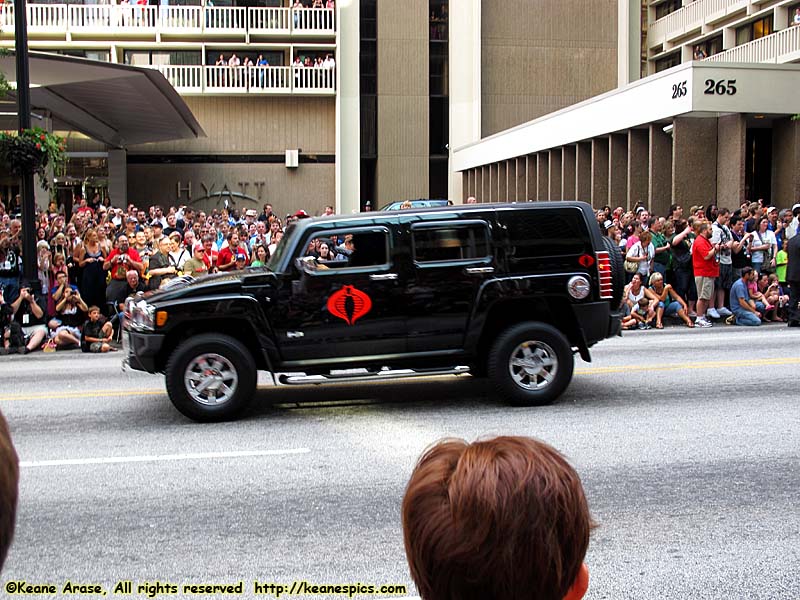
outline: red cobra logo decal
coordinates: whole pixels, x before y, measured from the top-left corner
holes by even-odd
[[[348,323],[348,325],[352,325],[371,310],[372,304],[371,298],[365,293],[352,286],[345,286],[330,296],[327,303],[327,308],[330,313]]]

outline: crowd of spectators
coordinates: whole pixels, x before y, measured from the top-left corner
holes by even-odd
[[[147,293],[184,274],[194,276],[266,265],[289,221],[310,216],[303,209],[281,219],[267,203],[261,211],[216,209],[207,213],[184,206],[164,208],[156,205],[143,209],[131,204],[125,209],[106,206],[97,194],[91,201],[76,195],[72,215],[68,218],[53,205],[36,215],[38,286],[22,281],[22,224],[13,214],[18,204],[8,210],[0,203],[0,314],[3,335],[0,353],[79,348],[91,352],[114,351],[112,339],[127,298],[140,292]],[[323,214],[332,214],[334,209],[328,205]]]
[[[783,209],[760,202],[742,204],[733,210],[715,205],[691,207],[685,216],[681,205],[672,204],[669,215],[653,216],[645,206],[637,205],[632,211],[607,206],[596,211],[598,226],[621,250],[627,282],[623,296],[624,328],[663,328],[665,317],[677,317],[688,327],[710,328],[716,322],[755,326],[767,321],[788,322],[791,327],[800,325],[798,290],[791,290],[787,282],[788,252],[789,240],[797,234],[800,215],[800,203]]]
[[[13,215],[19,207],[0,204],[0,322],[3,326],[2,352],[79,347],[87,351],[111,351],[115,323],[129,295],[156,290],[182,274],[194,276],[266,265],[290,220],[309,216],[302,209],[281,219],[267,203],[262,211],[217,209],[207,212],[185,206],[113,207],[96,195],[90,201],[77,195],[69,218],[53,205],[36,215],[38,286],[21,281],[22,225]],[[686,215],[680,205],[673,205],[668,216],[653,216],[642,204],[629,211],[605,207],[596,211],[599,229],[620,249],[626,277],[622,303],[624,328],[663,328],[666,318],[676,318],[688,327],[711,327],[714,322],[754,326],[766,321],[788,321],[790,326],[800,325],[798,289],[792,292],[787,285],[788,243],[798,232],[800,204],[781,209],[760,202],[738,206],[734,211],[714,205],[691,207]],[[306,251],[319,266],[349,259],[354,241],[346,236],[340,239],[315,239]],[[334,213],[328,205],[323,214]]]

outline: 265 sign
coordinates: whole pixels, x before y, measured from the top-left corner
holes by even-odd
[[[687,81],[683,81],[679,83],[672,85],[672,99],[676,99],[681,98],[687,95]]]
[[[708,79],[704,81],[705,86],[704,95],[735,95],[737,92],[736,81],[735,79],[721,80]]]

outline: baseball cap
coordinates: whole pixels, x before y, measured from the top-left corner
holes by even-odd
[[[642,206],[638,207],[635,211],[637,215],[642,212],[646,210],[646,208]]]
[[[797,203],[792,206],[792,212],[793,212],[798,209],[800,209],[800,203]]]
[[[306,218],[310,218],[310,217],[306,211],[301,209],[296,212],[293,216],[299,219]]]
[[[606,220],[604,223],[604,228],[607,230],[613,227],[614,225],[614,223],[610,220]]]
[[[159,221],[154,221],[151,226],[152,227],[156,227],[164,229],[163,228],[163,224]]]
[[[254,209],[248,209],[245,214],[245,216],[249,217],[253,217],[257,216],[257,211]]]
[[[236,255],[236,259],[237,261],[241,260],[245,261],[247,260],[247,256],[243,253],[239,253]]]
[[[128,216],[126,220],[128,222],[134,222],[138,223],[138,219],[134,218],[136,217]]]
[[[779,210],[774,206],[770,206],[767,211],[767,213],[771,213],[771,212]]]

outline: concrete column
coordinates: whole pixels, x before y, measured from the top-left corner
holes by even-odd
[[[407,0],[401,3],[380,2],[377,13],[377,35],[378,132],[378,154],[376,170],[376,197],[378,205],[401,199],[426,198],[429,192],[429,136],[430,108],[428,71],[429,63],[429,4],[427,0]],[[353,35],[357,41],[360,34],[356,31]]]
[[[476,167],[474,171],[474,194],[477,202],[485,202],[484,192],[483,185],[483,172],[485,167],[481,166],[482,167]]]
[[[627,181],[628,171],[628,157],[627,134],[614,134],[610,135],[609,157],[609,205],[617,206],[626,202],[628,197]],[[597,205],[596,208],[600,208],[603,205]]]
[[[508,193],[508,161],[501,161],[497,163],[498,180],[496,201],[501,202],[506,202]]]
[[[577,144],[576,153],[576,198],[582,201],[591,202],[592,184],[592,146],[591,142],[581,142]]]
[[[549,180],[549,154],[546,152],[542,152],[536,154],[537,164],[537,186],[536,201],[544,201],[548,200]]]
[[[459,0],[457,10],[452,5],[448,19],[449,36],[448,45],[449,95],[449,140],[451,159],[453,150],[480,139],[481,135],[481,20],[482,0]],[[461,184],[459,174],[451,169],[448,186],[448,198],[453,199],[459,197],[458,188]],[[478,194],[472,193],[477,199],[481,199]],[[396,3],[402,7],[405,2]],[[427,65],[423,72],[428,73]],[[359,0],[350,0],[357,4]],[[358,34],[354,37],[358,43]],[[379,4],[379,12],[383,3]]]
[[[553,201],[563,200],[562,193],[562,151],[560,147],[549,151],[549,173],[548,200]]]
[[[526,190],[525,197],[526,201],[535,201],[537,198],[537,161],[535,153],[534,155],[528,155],[525,157],[526,165]]]
[[[336,155],[335,162],[335,209],[338,214],[349,214],[360,209],[360,129],[360,82],[358,69],[360,49],[360,15],[359,2],[348,0],[337,3],[337,61],[343,65],[353,65],[357,67],[336,69],[337,87],[335,115]],[[373,207],[377,203],[373,199]]]
[[[618,59],[618,86],[623,86],[639,79],[640,75],[640,59],[641,51],[640,47],[641,33],[641,0],[618,0],[618,47],[617,51]]]
[[[591,192],[591,203],[593,207],[601,207],[608,203],[609,197],[609,142],[608,138],[594,138],[592,142]]]
[[[740,113],[718,117],[717,129],[718,133],[716,191],[716,199],[719,206],[733,210],[738,207],[745,198],[746,154],[746,136],[747,130],[745,117]]]
[[[127,152],[123,149],[109,149],[108,154],[108,192],[113,206],[126,207],[128,203],[127,198]]]
[[[673,138],[672,178],[673,202],[686,206],[694,204],[707,206],[710,202],[716,202],[717,160],[717,118],[700,118],[678,117],[674,119]],[[665,214],[664,205],[650,208],[657,213]]]
[[[527,157],[518,157],[516,160],[516,181],[515,192],[516,190],[515,199],[518,202],[527,201]]]
[[[496,202],[498,198],[498,163],[493,163],[489,165],[488,200],[490,202]]]
[[[628,132],[628,144],[627,205],[621,205],[629,209],[639,201],[649,204],[648,193],[648,165],[649,143],[649,133],[647,129],[633,129]]]
[[[673,144],[671,135],[664,132],[661,124],[653,124],[649,126],[648,179],[648,205],[651,211],[662,214],[666,214],[670,204],[673,202],[672,171]],[[662,211],[663,206],[667,209]],[[688,214],[688,207],[685,208]]]
[[[561,179],[562,183],[561,198],[567,200],[573,200],[577,198],[576,193],[576,146],[572,145],[562,147],[562,175]]]
[[[771,187],[773,202],[778,206],[790,207],[795,203],[800,202],[800,121],[792,121],[787,118],[773,122],[772,165],[772,172]]]

